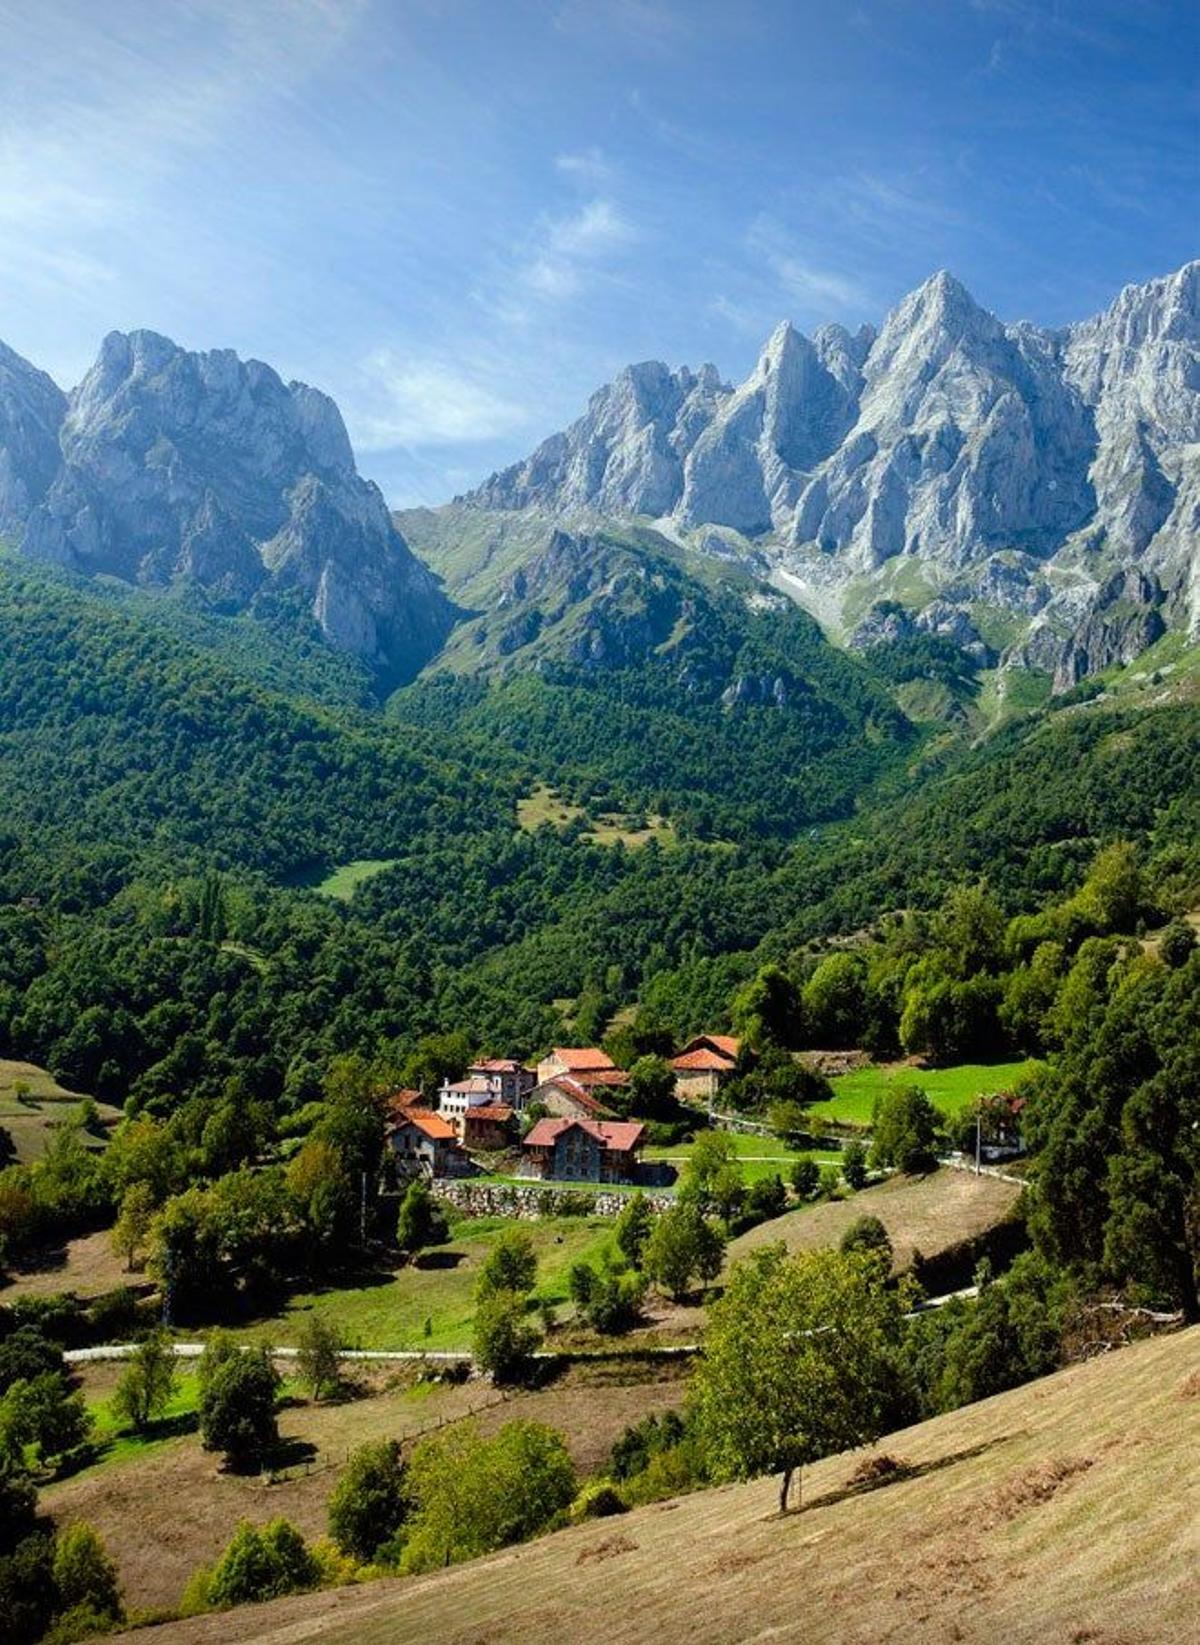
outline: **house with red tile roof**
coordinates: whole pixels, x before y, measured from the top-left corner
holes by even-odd
[[[529,1098],[529,1106],[538,1106],[554,1117],[599,1119],[612,1118],[611,1110],[605,1106],[591,1085],[569,1075],[560,1075],[534,1087]]]
[[[509,1105],[497,1102],[491,1102],[483,1105],[469,1107],[462,1115],[457,1134],[465,1149],[495,1150],[503,1148],[515,1140],[515,1110]]]
[[[637,1181],[640,1152],[645,1142],[645,1127],[638,1122],[546,1117],[537,1121],[523,1141],[522,1174],[545,1180],[608,1183],[631,1183]]]
[[[671,1061],[676,1077],[676,1096],[681,1100],[712,1103],[722,1085],[736,1070],[742,1043],[733,1036],[705,1034],[693,1037]]]
[[[468,1070],[468,1077],[484,1079],[489,1083],[498,1101],[512,1106],[519,1112],[523,1109],[527,1097],[536,1082],[535,1072],[514,1058],[488,1058],[475,1061]]]
[[[622,1072],[602,1049],[596,1047],[578,1048],[568,1048],[556,1047],[537,1063],[537,1083],[541,1084],[559,1075],[569,1075],[576,1078],[583,1076],[599,1081],[608,1076],[620,1076]]]

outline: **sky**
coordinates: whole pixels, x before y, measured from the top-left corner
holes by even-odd
[[[362,468],[397,506],[440,502],[478,482],[580,414],[593,390],[631,360],[714,361],[731,380],[745,375],[774,324],[877,323],[904,293],[944,266],[1002,318],[1060,325],[1102,309],[1124,284],[1171,271],[1200,253],[1200,5],[1186,0],[416,0],[0,0],[0,337],[69,388],[85,373],[107,331],[150,327],[191,348],[230,347],[329,391],[341,406]]]

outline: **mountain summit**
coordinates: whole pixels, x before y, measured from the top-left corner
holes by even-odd
[[[1063,683],[1121,656],[1147,632],[1141,619],[1126,632],[1109,620],[1113,603],[1153,612],[1157,625],[1200,626],[1200,261],[1172,275],[1125,289],[1105,313],[1059,332],[997,320],[949,272],[938,272],[899,303],[878,331],[825,327],[810,340],[785,322],[775,330],[745,382],[729,388],[709,366],[698,376],[653,364],[633,368],[640,378],[675,386],[642,410],[625,374],[593,397],[586,416],[464,500],[478,507],[657,516],[675,534],[720,526],[754,540],[791,591],[827,616],[854,579],[892,595],[902,565],[915,563],[922,584],[968,606],[983,601],[1005,607],[1029,623],[1023,656],[1057,670]],[[650,450],[662,451],[653,486],[628,484],[628,475],[644,473]]]
[[[240,609],[267,595],[296,598],[308,610],[329,644],[363,658],[387,680],[408,677],[437,649],[453,621],[454,609],[395,528],[379,489],[358,475],[343,420],[334,402],[307,384],[283,382],[269,366],[225,350],[192,354],[151,330],[109,334],[92,369],[69,397],[9,350],[0,355],[0,526],[29,556],[86,574],[105,573],[148,587],[195,584],[226,609]]]

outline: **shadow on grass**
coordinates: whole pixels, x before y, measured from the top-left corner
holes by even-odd
[[[807,1513],[835,1505],[843,1501],[883,1489],[890,1485],[921,1478],[982,1455],[1021,1436],[1020,1431],[1000,1436],[919,1464],[900,1463],[895,1469],[872,1478],[859,1480],[830,1491],[826,1491],[794,1508],[766,1517],[796,1519]]]
[[[419,1270],[454,1270],[465,1260],[466,1252],[451,1250],[430,1250],[421,1253],[414,1258],[412,1266]]]

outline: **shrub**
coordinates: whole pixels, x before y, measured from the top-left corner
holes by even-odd
[[[842,1152],[841,1173],[846,1183],[853,1191],[858,1191],[865,1187],[868,1179],[867,1162],[867,1150],[864,1144],[856,1138],[846,1142]]]
[[[481,1369],[491,1374],[497,1383],[519,1382],[528,1374],[530,1359],[539,1341],[536,1329],[525,1320],[525,1297],[513,1291],[487,1290],[481,1297],[477,1306],[473,1339],[473,1356]]]
[[[639,1190],[625,1203],[614,1225],[614,1239],[617,1248],[630,1266],[636,1268],[641,1266],[645,1245],[649,1237],[654,1219],[654,1214],[644,1195]]]
[[[480,1273],[477,1290],[481,1298],[489,1291],[525,1293],[532,1290],[536,1279],[537,1260],[531,1236],[524,1229],[512,1228],[506,1230],[499,1236],[485,1260]]]
[[[1159,954],[1164,964],[1175,970],[1184,965],[1197,945],[1197,936],[1194,928],[1185,921],[1179,920],[1169,925],[1163,933],[1159,945]]]
[[[786,1212],[788,1204],[787,1191],[780,1175],[773,1175],[761,1179],[751,1185],[747,1195],[744,1216],[755,1224],[772,1219]]]
[[[287,1519],[279,1518],[260,1529],[247,1522],[242,1522],[207,1580],[205,1597],[207,1604],[219,1608],[274,1598],[315,1587],[319,1579],[319,1568],[298,1530]]]
[[[616,1487],[607,1481],[599,1480],[586,1485],[571,1505],[569,1516],[572,1522],[577,1523],[591,1519],[609,1517],[627,1512],[626,1504]]]
[[[57,1592],[53,1575],[53,1541],[47,1534],[35,1533],[25,1537],[8,1551],[0,1555],[0,1616],[3,1620],[5,1645],[32,1645],[43,1638],[57,1604]]]
[[[124,1615],[117,1570],[97,1532],[87,1523],[80,1521],[63,1528],[56,1534],[52,1569],[60,1609],[65,1612],[86,1611],[110,1624],[120,1621]]]
[[[142,1433],[166,1410],[176,1386],[176,1368],[174,1348],[166,1331],[159,1328],[136,1347],[120,1378],[113,1398],[115,1412]]]
[[[807,1155],[802,1155],[793,1164],[791,1170],[791,1184],[798,1197],[803,1200],[812,1199],[818,1190],[820,1179],[820,1169],[816,1160]]]
[[[430,1246],[444,1243],[450,1235],[445,1212],[435,1200],[426,1181],[418,1176],[409,1186],[401,1205],[397,1227],[397,1242],[401,1250],[412,1255]]]
[[[839,1244],[840,1252],[867,1251],[879,1253],[890,1267],[893,1250],[890,1238],[882,1221],[876,1215],[864,1215],[855,1219],[845,1230]]]
[[[308,1385],[315,1400],[320,1400],[323,1394],[336,1392],[341,1383],[341,1359],[344,1348],[341,1332],[334,1323],[315,1314],[309,1314],[299,1332],[297,1365],[300,1377]]]
[[[381,1547],[393,1538],[407,1517],[409,1502],[399,1444],[395,1440],[364,1444],[353,1452],[330,1498],[328,1514],[329,1535],[341,1551],[361,1561],[374,1560]]]

